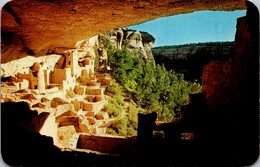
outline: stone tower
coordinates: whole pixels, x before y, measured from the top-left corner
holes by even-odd
[[[38,86],[39,94],[45,93],[45,81],[44,72],[42,67],[41,64],[39,69],[38,76]]]

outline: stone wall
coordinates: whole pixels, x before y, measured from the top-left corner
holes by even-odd
[[[135,30],[131,30],[119,28],[115,28],[111,30],[109,30],[101,34],[99,34],[99,42],[107,48],[110,44],[115,48],[120,49],[124,48],[131,51],[134,51],[140,55],[135,54],[135,56],[139,56],[140,60],[154,64],[155,64],[155,62],[151,49],[152,48],[155,41],[155,38],[150,34],[149,33]],[[105,57],[107,58],[107,53],[102,51],[103,52],[99,54],[102,55],[106,55]],[[107,40],[108,41],[110,42],[108,44]]]
[[[229,62],[225,61],[222,62],[218,61],[212,62],[205,67],[203,77],[203,90],[207,103],[209,109],[220,112],[218,116],[224,118],[232,128],[233,142],[234,146],[240,146],[233,148],[234,152],[238,158],[239,163],[246,166],[255,162],[259,154],[259,74],[259,14],[257,8],[251,3],[247,1],[248,8],[246,16],[238,19],[237,22],[237,29],[235,38],[234,55]],[[218,125],[219,127],[222,123],[220,121]]]
[[[223,110],[227,105],[232,106],[239,106],[244,103],[248,102],[248,98],[251,99],[249,92],[257,92],[258,88],[257,84],[258,82],[258,28],[258,24],[252,21],[258,21],[258,16],[257,12],[252,11],[252,7],[249,7],[246,17],[239,18],[237,21],[237,30],[235,39],[234,54],[229,60],[212,61],[204,67],[203,74],[202,90],[206,98],[209,110]],[[257,96],[253,95],[254,99]]]
[[[79,138],[77,146],[77,148],[85,149],[89,149],[94,151],[98,151],[104,153],[119,154],[123,155],[124,154],[130,154],[135,152],[136,150],[136,146],[137,142],[136,138],[120,138],[110,137],[94,136],[84,135],[80,135]]]
[[[241,153],[237,155],[239,155],[241,164],[246,162],[244,162],[245,158],[247,161],[246,163],[254,163],[258,157],[259,153],[259,85],[259,13],[256,7],[251,3],[247,1],[248,8],[246,17],[238,19],[237,30],[235,41],[235,56],[232,62],[232,95],[231,99],[232,109],[230,113],[231,116],[234,121],[239,132],[237,135],[238,140],[237,144],[241,146],[240,148],[235,148]]]
[[[203,74],[202,90],[207,101],[208,111],[220,111],[223,106],[224,105],[230,103],[231,77],[231,59],[228,61],[212,61],[207,65],[204,67]]]
[[[66,73],[66,69],[55,69],[51,75],[51,83],[60,84],[62,84],[63,80],[66,80],[67,78]]]
[[[57,125],[55,121],[55,116],[54,118],[53,114],[50,114],[45,121],[44,124],[40,130],[39,133],[42,135],[48,136],[53,138],[53,144],[56,145],[57,143]]]

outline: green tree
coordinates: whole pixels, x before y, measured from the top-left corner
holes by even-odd
[[[174,72],[173,70],[167,71],[163,64],[162,66],[159,65],[155,66],[148,63],[144,63],[139,57],[133,54],[127,50],[117,50],[110,47],[108,50],[108,54],[112,69],[113,69],[113,74],[124,90],[138,105],[147,110],[147,112],[157,112],[159,120],[167,121],[171,121],[174,117],[178,111],[179,106],[183,105],[187,105],[189,100],[189,94],[195,93],[199,93],[201,91],[201,87],[199,84],[185,81],[183,75]]]

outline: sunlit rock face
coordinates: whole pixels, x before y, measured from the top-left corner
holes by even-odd
[[[204,67],[211,61],[216,60],[222,61],[227,60],[234,55],[234,42],[223,42],[221,43],[202,43],[187,45],[174,46],[160,47],[152,48],[152,52],[156,63],[165,65],[166,69],[170,70],[171,69],[175,70],[176,72],[183,73],[185,80],[196,81],[201,82]],[[212,66],[213,71],[216,69]],[[212,73],[209,74],[212,76]]]
[[[151,62],[151,63],[155,64],[155,63],[151,50],[155,41],[155,38],[151,35],[149,33],[136,31],[137,30],[126,30],[125,33],[123,44],[124,46],[130,50],[134,50],[138,52],[143,55],[143,59],[147,62]]]
[[[136,54],[133,54],[139,57],[138,58],[144,62],[149,62],[147,63],[155,64],[155,61],[151,50],[155,41],[155,38],[150,34],[146,32],[142,32],[135,30],[124,29],[118,28],[114,28],[116,29],[109,30],[99,35],[99,40],[106,45],[111,45],[115,48],[120,49],[126,49]]]
[[[165,16],[202,10],[227,10],[244,9],[246,8],[244,0],[224,0],[220,2],[213,0],[208,0],[194,1],[186,0],[182,1],[176,0],[128,0],[104,0],[100,1],[92,0],[76,0],[72,1],[58,0],[49,1],[29,0],[14,0],[5,5],[2,11],[1,21],[2,39],[1,47],[2,47],[1,53],[2,57],[1,62],[4,63],[14,59],[20,58],[28,55],[39,56],[49,53],[58,53],[75,47],[76,42],[104,32],[115,27],[124,27]]]

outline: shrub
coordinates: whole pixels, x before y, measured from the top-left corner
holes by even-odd
[[[175,113],[177,108],[182,105],[187,105],[189,101],[189,94],[199,93],[201,91],[201,87],[199,84],[185,81],[183,74],[178,74],[171,70],[167,71],[163,64],[162,66],[159,65],[155,66],[152,64],[146,63],[140,58],[133,53],[127,50],[117,50],[111,47],[108,50],[108,54],[111,65],[113,69],[113,74],[116,80],[122,87],[120,90],[118,85],[114,84],[114,87],[107,89],[111,92],[115,92],[118,88],[117,92],[124,91],[140,106],[144,108],[149,112],[154,111],[158,113],[158,117],[159,119],[167,122],[172,120],[176,114]]]
[[[137,129],[133,128],[134,127],[129,127],[128,130],[127,134],[129,135],[127,136],[137,136]]]
[[[124,104],[124,97],[121,95],[118,94],[113,96],[113,102],[114,100],[116,104],[117,103],[119,105],[123,106]]]
[[[133,126],[133,124],[131,124],[129,119],[127,117],[123,117],[119,119],[115,119],[112,123],[107,129],[107,133],[112,135],[129,136],[135,136],[137,135],[137,124],[136,125],[136,126]],[[136,124],[137,122],[136,120]]]
[[[128,123],[128,127],[131,128],[136,131],[138,127],[138,114],[139,110],[134,106],[131,104],[129,106],[128,115],[127,113]]]
[[[96,47],[94,47],[95,60],[94,64],[94,68],[97,72],[99,65],[99,60],[100,54],[99,56],[98,48]]]
[[[114,135],[118,135],[116,131],[110,127],[109,126],[106,130],[106,133],[109,134]]]
[[[104,108],[106,109],[110,118],[114,118],[120,116],[120,114],[121,114],[123,110],[123,106],[118,103],[113,97],[108,103],[109,104],[106,104]]]
[[[112,80],[106,89],[106,91],[110,92],[112,95],[122,95],[123,94],[123,90],[122,86],[118,85],[120,84],[118,83],[114,80]]]
[[[139,111],[134,105],[130,103],[127,112],[123,115],[121,114],[117,115],[115,119],[112,123],[107,129],[107,133],[112,135],[129,136],[135,136],[137,135],[138,121],[138,115],[137,115]],[[115,116],[115,113],[119,110],[114,110],[112,116]],[[124,109],[122,108],[121,108],[122,110]],[[111,104],[113,104],[112,102]],[[120,113],[122,113],[121,111]]]
[[[117,133],[116,134],[124,136],[127,136],[127,119],[125,116],[124,118],[118,119],[113,121],[113,122],[108,129],[112,129],[113,131]],[[109,130],[110,132],[112,131],[110,130]]]

